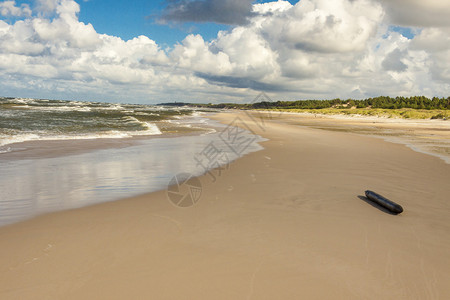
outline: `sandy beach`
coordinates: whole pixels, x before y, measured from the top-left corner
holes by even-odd
[[[262,143],[264,150],[252,153],[230,164],[229,168],[216,173],[215,182],[209,174],[201,176],[202,194],[195,206],[187,208],[175,207],[168,199],[166,190],[113,202],[43,215],[30,220],[0,228],[0,299],[7,299],[337,299],[450,299],[450,201],[450,165],[439,158],[414,151],[405,145],[392,143],[370,136],[359,135],[350,130],[324,130],[316,119],[315,126],[301,126],[305,119],[293,116],[256,123],[243,113],[224,113],[211,117],[227,124],[239,117],[242,124],[268,140]],[[363,196],[366,189],[375,191],[402,205],[405,211],[399,215],[392,215],[368,202]],[[335,119],[333,123],[346,127],[345,122]]]

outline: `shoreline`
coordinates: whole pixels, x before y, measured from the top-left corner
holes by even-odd
[[[263,129],[252,126],[252,130],[269,140],[262,143],[264,149],[247,155],[234,162],[213,182],[208,174],[198,177],[202,183],[202,197],[194,207],[181,209],[172,205],[163,191],[77,209],[43,215],[30,220],[0,228],[0,239],[5,246],[0,249],[1,264],[0,279],[5,288],[0,288],[2,298],[44,297],[73,299],[107,297],[115,299],[147,295],[160,299],[188,298],[245,299],[277,298],[402,299],[450,296],[448,280],[450,242],[448,242],[450,207],[448,202],[450,167],[437,158],[412,151],[403,145],[389,143],[372,137],[318,129],[267,120]],[[370,205],[360,197],[366,189],[371,189],[401,204],[406,211],[396,217]],[[238,116],[245,121],[245,114],[228,113],[212,116],[217,120],[228,123]]]
[[[118,149],[135,146],[149,140],[156,139],[175,138],[189,136],[198,136],[203,134],[206,132],[193,132],[195,131],[187,133],[167,133],[159,135],[145,135],[122,138],[107,138],[85,139],[46,140],[42,141],[41,140],[20,142],[6,145],[9,147],[14,147],[15,149],[9,152],[0,153],[0,159],[5,161],[12,160],[32,159],[51,158],[61,157],[87,153],[99,150]]]
[[[0,160],[30,159],[49,158],[86,153],[91,151],[116,148],[123,148],[138,145],[140,142],[152,139],[170,138],[174,138],[186,136],[195,136],[213,133],[217,131],[219,124],[206,124],[195,119],[198,115],[195,116],[189,115],[184,118],[169,120],[168,123],[176,122],[181,120],[187,122],[186,124],[176,123],[179,127],[177,132],[168,132],[164,131],[159,134],[151,134],[145,135],[139,134],[131,136],[117,137],[105,137],[89,138],[69,137],[62,139],[27,140],[8,144],[1,146],[3,148],[9,148],[9,151],[0,152]],[[202,117],[202,119],[207,120],[207,117]],[[182,131],[178,130],[185,129]]]
[[[182,172],[189,172],[194,175],[201,175],[217,165],[199,165],[195,158],[212,142],[219,139],[222,125],[211,120],[202,123],[204,130],[199,134],[192,132],[182,135],[176,134],[109,140],[82,140],[48,141],[23,143],[24,150],[5,153],[0,157],[1,172],[0,188],[3,192],[0,196],[0,226],[21,221],[39,215],[51,212],[77,208],[110,201],[115,201],[145,193],[166,189],[172,177]],[[231,162],[244,154],[261,149],[257,143],[260,139],[256,137],[245,152],[236,154],[229,151],[224,153]],[[254,136],[247,132],[246,136]]]
[[[450,122],[445,120],[396,119],[380,117],[335,115],[289,112],[269,111],[262,114],[269,114],[275,120],[282,116],[282,121],[291,124],[296,124],[312,128],[353,133],[380,138],[388,142],[405,145],[411,149],[417,152],[437,157],[450,165]],[[260,114],[261,111],[254,111]]]

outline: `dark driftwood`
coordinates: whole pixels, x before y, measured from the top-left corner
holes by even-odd
[[[384,197],[372,191],[368,190],[365,193],[366,197],[370,200],[396,214],[403,212],[403,207],[398,204],[392,201],[391,201]]]

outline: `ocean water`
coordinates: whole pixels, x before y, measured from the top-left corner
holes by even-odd
[[[0,154],[0,226],[26,219],[43,213],[80,207],[123,198],[154,191],[166,189],[172,178],[181,173],[187,173],[195,176],[208,173],[207,180],[220,180],[221,172],[226,172],[234,160],[249,153],[263,149],[259,144],[263,139],[246,130],[233,130],[237,127],[224,125],[203,117],[203,113],[181,108],[176,109],[152,106],[55,101],[27,100],[14,99],[1,102],[0,121],[3,136],[0,140],[8,150]],[[27,158],[16,155],[13,159],[5,158],[21,146],[20,141],[36,140],[43,141],[55,139],[71,139],[119,137],[125,139],[137,135],[149,135],[149,138],[140,139],[126,147],[91,150],[87,152],[76,154]],[[224,159],[210,162],[213,154]],[[221,165],[224,169],[218,173],[211,170]],[[176,135],[167,134],[176,131]]]
[[[179,108],[149,105],[124,104],[91,102],[28,99],[18,98],[0,98],[0,153],[13,150],[8,145],[19,142],[37,140],[93,139],[102,138],[124,138],[142,135],[157,135],[174,132],[185,131],[190,128],[187,124],[181,125],[174,122],[181,117],[191,115],[196,112],[191,108]]]

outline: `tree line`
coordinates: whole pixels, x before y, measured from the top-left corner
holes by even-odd
[[[444,98],[433,97],[431,99],[424,96],[400,97],[379,96],[362,100],[358,100],[350,99],[342,100],[338,98],[330,100],[308,100],[286,101],[261,102],[246,104],[227,103],[213,104],[206,104],[184,103],[179,102],[175,103],[165,103],[162,105],[181,106],[185,105],[205,108],[224,108],[247,109],[303,109],[348,108],[370,108],[393,109],[409,108],[414,109],[424,109],[428,110],[435,109],[450,109],[450,97]]]

